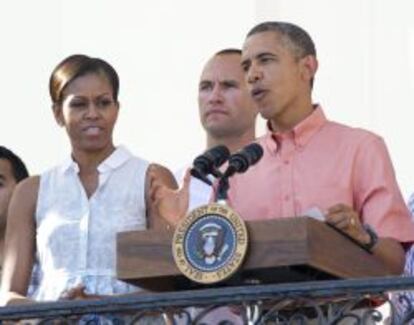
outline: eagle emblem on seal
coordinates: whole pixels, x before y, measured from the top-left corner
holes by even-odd
[[[200,259],[203,259],[206,265],[212,265],[217,261],[221,261],[223,254],[229,249],[229,245],[224,242],[226,229],[214,222],[211,222],[204,225],[199,229],[196,243],[197,249],[197,254]]]

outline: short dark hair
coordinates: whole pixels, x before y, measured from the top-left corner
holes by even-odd
[[[114,100],[118,102],[119,82],[119,78],[115,69],[107,62],[98,58],[94,58],[80,54],[76,54],[68,57],[58,64],[51,74],[49,82],[49,91],[53,104],[60,104],[62,100],[62,93],[67,85],[75,79],[89,73],[103,73],[108,79],[112,87]]]
[[[19,157],[9,149],[3,146],[0,146],[0,159],[3,159],[9,161],[11,165],[12,169],[13,175],[17,183],[26,178],[29,176],[28,170],[23,162],[20,157]]]
[[[283,39],[289,43],[288,46],[291,50],[296,59],[300,59],[308,55],[317,56],[315,44],[309,34],[302,28],[294,24],[286,22],[273,21],[269,21],[258,24],[254,27],[248,32],[247,37],[251,36],[255,34],[268,31],[272,31],[278,33]],[[312,90],[314,81],[314,76],[310,81],[310,86]]]
[[[248,32],[247,37],[259,33],[269,31],[277,32],[278,33],[285,38],[290,41],[294,53],[298,58],[302,58],[308,55],[312,55],[316,57],[316,50],[315,45],[311,37],[305,30],[298,26],[294,24],[286,22],[271,21],[269,22],[264,22],[259,24],[254,27]]]
[[[225,48],[227,49],[223,49],[217,52],[216,52],[214,56],[223,55],[232,54],[236,54],[241,55],[242,53],[241,49],[233,48]]]

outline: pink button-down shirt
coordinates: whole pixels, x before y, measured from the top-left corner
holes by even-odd
[[[403,242],[414,242],[414,225],[409,218],[409,214],[397,184],[391,161],[382,138],[370,132],[329,121],[325,117],[321,108],[317,107],[312,114],[300,123],[291,131],[284,133],[268,133],[256,141],[265,149],[262,159],[243,174],[234,175],[230,181],[229,204],[246,220],[251,220],[281,218],[304,215],[312,211],[326,212],[329,207],[341,203],[351,206],[358,212],[363,222],[371,225],[377,232],[380,237],[390,237]]]

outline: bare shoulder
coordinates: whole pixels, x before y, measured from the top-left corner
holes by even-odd
[[[40,181],[40,176],[32,176],[20,182],[16,187],[13,194],[10,204],[10,208],[11,212],[15,211],[30,210],[35,210],[38,193]]]
[[[33,176],[25,179],[19,183],[16,187],[15,191],[15,195],[23,195],[29,198],[29,197],[33,197],[37,198],[38,191],[40,182],[40,176]]]

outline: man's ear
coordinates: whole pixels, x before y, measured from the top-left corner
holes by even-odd
[[[301,59],[302,76],[306,81],[310,82],[310,80],[314,78],[315,75],[318,68],[318,62],[315,56],[313,55],[307,55]]]
[[[62,108],[60,104],[53,104],[52,106],[52,110],[56,121],[58,125],[62,127],[64,126],[64,122]]]

